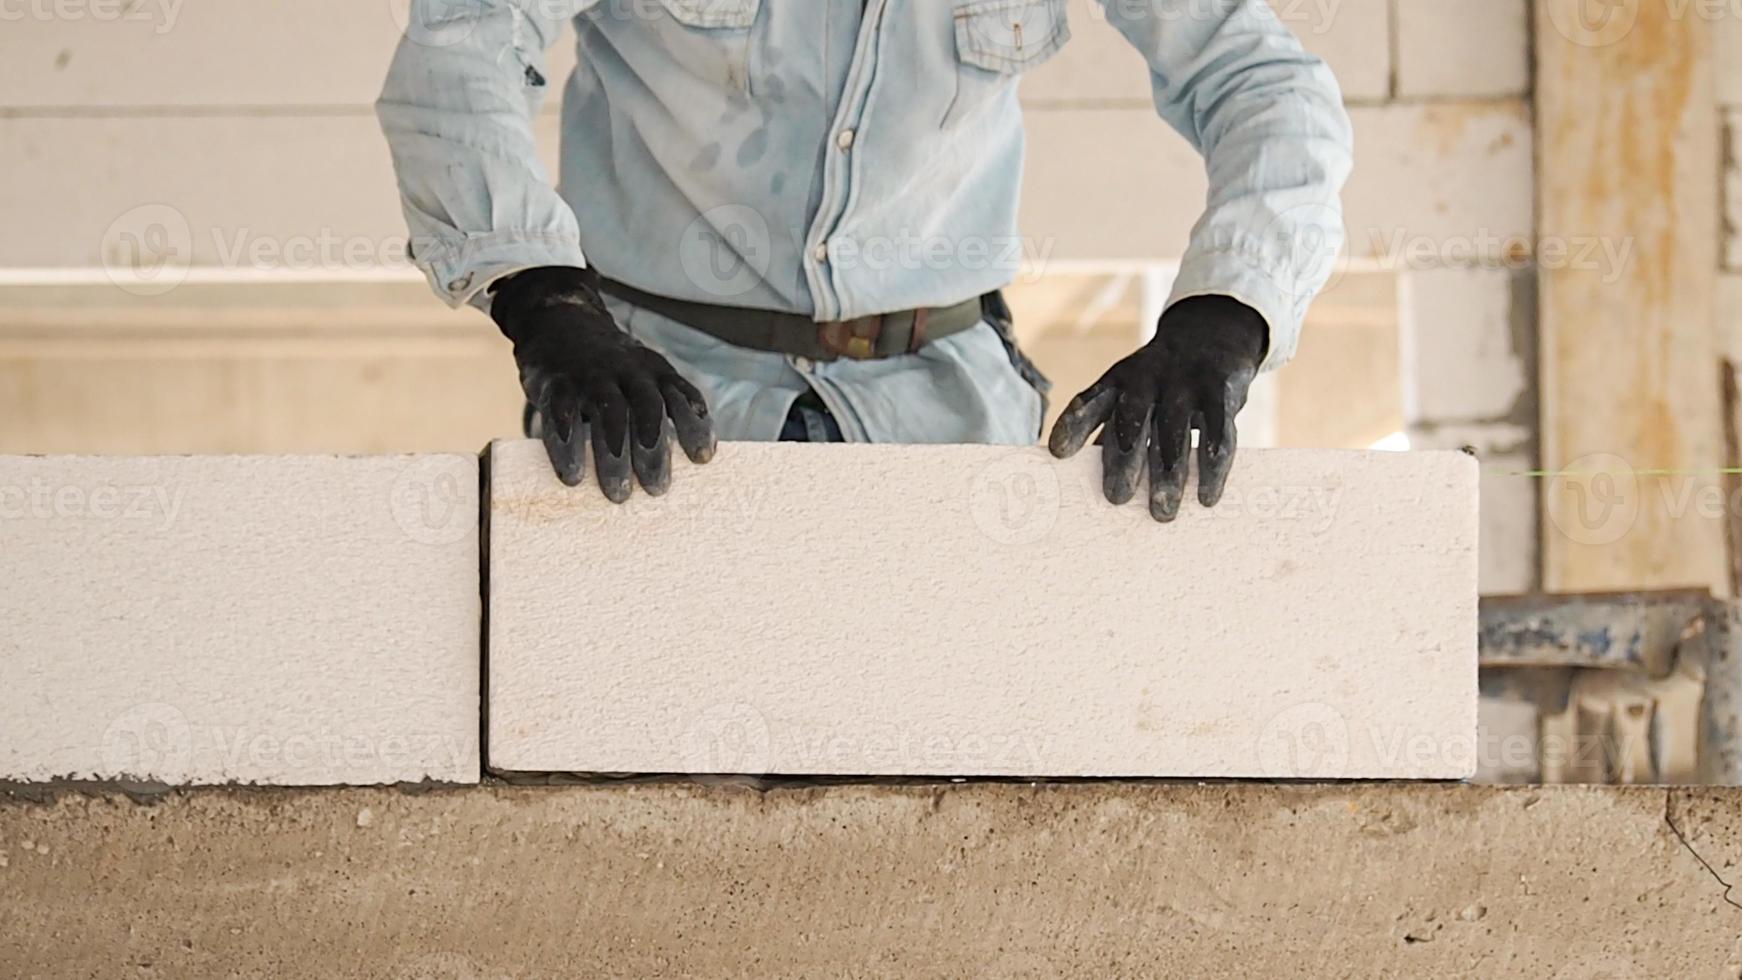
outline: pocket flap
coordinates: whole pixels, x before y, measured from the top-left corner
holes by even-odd
[[[955,12],[956,38],[959,58],[964,62],[994,72],[1019,73],[1036,66],[1056,53],[1070,38],[1065,0],[983,0],[959,6]]]
[[[762,0],[660,0],[660,2],[675,19],[688,26],[700,28],[743,29],[753,26]]]

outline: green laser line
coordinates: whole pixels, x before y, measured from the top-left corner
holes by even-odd
[[[1627,473],[1636,476],[1707,476],[1742,475],[1742,466],[1710,469],[1675,469],[1665,468],[1628,470]],[[1569,477],[1589,477],[1601,475],[1609,475],[1611,471],[1532,470],[1519,471],[1511,470],[1499,470],[1498,475],[1529,477],[1538,478]],[[1495,467],[1482,467],[1495,472]]]

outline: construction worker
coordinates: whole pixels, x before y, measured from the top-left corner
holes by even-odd
[[[1068,41],[1067,0],[417,0],[377,108],[395,163],[416,262],[447,302],[486,310],[512,343],[528,403],[527,433],[541,438],[562,481],[581,483],[590,449],[601,490],[613,501],[669,488],[671,433],[692,461],[708,461],[717,439],[1029,444],[1040,434],[1044,382],[1016,350],[998,292],[1019,270],[1015,220],[1025,141],[1016,83]],[[1235,451],[1235,418],[1255,374],[1292,356],[1305,306],[1323,283],[1342,236],[1337,196],[1350,166],[1350,128],[1332,74],[1304,51],[1264,0],[1100,0],[1104,15],[1148,60],[1158,114],[1204,154],[1211,189],[1153,339],[1072,400],[1050,436],[1054,454],[1072,455],[1103,425],[1105,495],[1116,504],[1134,497],[1147,462],[1152,516],[1171,521],[1183,497],[1193,428],[1199,432],[1199,501],[1218,499]],[[569,19],[577,30],[578,66],[563,89],[560,184],[553,190],[537,158],[533,124],[549,86],[544,54]],[[1082,181],[1102,180],[1093,147],[1080,147]],[[1145,221],[1141,214],[1111,213],[1105,221]]]

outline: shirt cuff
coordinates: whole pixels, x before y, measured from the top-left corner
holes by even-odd
[[[1265,271],[1253,263],[1249,257],[1235,252],[1219,251],[1187,256],[1174,282],[1168,306],[1190,297],[1208,295],[1228,296],[1250,307],[1262,316],[1268,327],[1268,350],[1259,371],[1275,370],[1288,362],[1296,353],[1302,320],[1317,290],[1303,285],[1290,285],[1297,281],[1284,274]]]
[[[585,268],[587,264],[579,243],[565,235],[519,232],[509,232],[472,236],[459,240],[441,240],[418,242],[413,262],[425,273],[436,293],[451,307],[470,305],[488,313],[490,305],[489,286],[501,278],[531,268],[550,266]]]

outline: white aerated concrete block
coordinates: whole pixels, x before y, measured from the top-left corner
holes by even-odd
[[[1529,107],[1521,100],[1498,102],[1448,102],[1358,107],[1351,110],[1357,164],[1343,196],[1349,256],[1378,258],[1397,270],[1515,260],[1529,253],[1535,241],[1534,131]]]
[[[1038,448],[727,444],[707,467],[679,466],[670,495],[611,506],[593,486],[570,490],[554,479],[538,443],[497,443],[490,459],[489,765],[496,770],[893,775],[1459,778],[1473,773],[1476,717],[1476,461],[1464,454],[1259,450],[1242,453],[1220,507],[1207,511],[1189,503],[1173,525],[1155,524],[1140,504],[1116,509],[1100,498],[1097,451],[1060,463]]]
[[[406,225],[395,188],[389,150],[373,115],[361,106],[356,114],[327,115],[131,114],[0,116],[0,188],[0,212],[9,222],[0,232],[0,266],[100,268],[115,276],[142,274],[151,296],[170,290],[187,277],[190,267],[259,273],[299,273],[317,266],[355,271],[381,266],[405,269]],[[533,124],[547,172],[556,160],[558,118],[546,113]],[[285,154],[286,146],[319,146],[320,153]],[[123,159],[130,165],[117,169],[100,162]]]
[[[43,3],[6,7],[6,57],[0,60],[0,107],[45,110],[96,109],[163,119],[166,109],[224,109],[233,117],[289,108],[368,109],[380,93],[382,77],[411,19],[411,0],[359,4],[351,0],[299,0],[294,5],[271,0],[148,0],[130,5]],[[555,94],[574,66],[574,37],[566,27],[548,51],[542,68]],[[306,58],[311,49],[323,52],[323,70],[308,72]]]
[[[1715,305],[1719,324],[1718,338],[1720,355],[1742,369],[1742,274],[1727,272],[1720,275]]]
[[[1528,91],[1530,77],[1529,0],[1459,0],[1450,3],[1431,0],[1404,0],[1396,5],[1398,95],[1403,98],[1523,96]]]
[[[1410,421],[1457,422],[1506,418],[1514,415],[1531,382],[1525,351],[1535,343],[1534,331],[1520,319],[1535,319],[1534,296],[1513,294],[1522,274],[1506,269],[1474,268],[1431,268],[1408,272],[1401,289],[1405,329],[1409,332],[1407,370],[1414,403],[1406,408]]]
[[[470,455],[392,457],[0,457],[0,673],[0,780],[123,779],[176,784],[254,783],[284,785],[365,784],[407,781],[476,782],[479,776],[480,607],[478,537],[478,460]]]
[[[1479,568],[1478,585],[1482,595],[1522,594],[1540,589],[1540,525],[1542,481],[1531,474],[1539,467],[1533,451],[1534,428],[1516,421],[1465,422],[1412,423],[1407,430],[1411,446],[1419,450],[1445,450],[1467,448],[1480,460],[1479,500],[1480,531],[1478,539]]]
[[[1351,108],[1357,165],[1343,194],[1349,257],[1378,260],[1397,271],[1517,261],[1534,246],[1533,135],[1528,108],[1522,101],[1371,106]],[[1044,236],[1042,260],[1178,259],[1203,208],[1206,180],[1202,158],[1147,107],[1085,107],[1064,109],[1031,108],[1025,115],[1028,137],[1020,223]],[[1082,146],[1096,146],[1097,180],[1081,180]],[[1594,258],[1577,242],[1565,261],[1608,260],[1611,252],[1601,251]],[[1116,221],[1121,214],[1142,215],[1142,221]]]
[[[1388,41],[1390,28],[1390,4],[1385,0],[1335,0],[1331,2],[1304,2],[1300,0],[1271,0],[1271,4],[1284,24],[1298,37],[1306,50],[1324,59],[1335,74],[1344,98],[1350,101],[1382,100],[1387,97],[1392,64]]]

